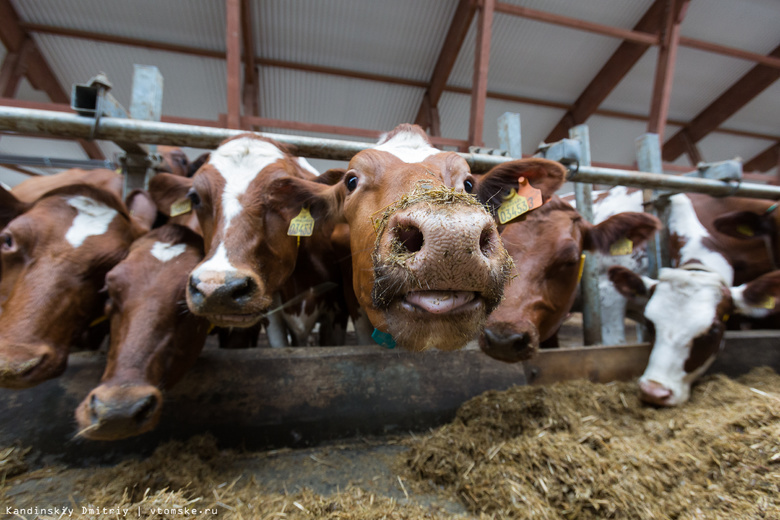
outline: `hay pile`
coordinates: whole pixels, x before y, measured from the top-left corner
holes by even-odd
[[[27,471],[28,466],[25,460],[26,455],[31,451],[30,448],[24,448],[20,446],[13,446],[0,449],[0,485],[6,481],[6,479],[14,477]]]
[[[636,382],[599,385],[578,381],[543,387],[518,387],[505,392],[489,392],[462,405],[454,422],[411,443],[407,470],[419,479],[457,494],[471,512],[503,518],[568,519],[608,518],[625,519],[772,518],[780,518],[780,377],[769,369],[757,369],[736,382],[720,375],[708,377],[694,389],[690,403],[676,409],[657,409],[641,405],[636,396]]]

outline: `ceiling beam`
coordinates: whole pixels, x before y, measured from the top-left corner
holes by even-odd
[[[744,163],[743,168],[744,171],[765,172],[773,168],[780,166],[780,141],[772,145],[751,159]]]
[[[568,129],[584,122],[592,115],[597,112],[598,108],[620,82],[651,46],[651,44],[623,41],[583,91],[572,107],[555,126],[545,139],[546,142],[555,142],[568,136]],[[665,0],[656,0],[632,29],[637,32],[659,32],[663,18]]]
[[[763,65],[756,65],[702,111],[663,145],[662,150],[663,160],[674,161],[685,151],[685,139],[682,134],[687,133],[690,140],[696,143],[714,130],[767,88],[780,77],[780,69],[776,69]],[[780,58],[780,45],[769,54],[771,56]]]
[[[430,82],[426,86],[426,91],[414,121],[425,128],[430,128],[432,123],[430,119],[430,111],[436,108],[446,85],[476,12],[476,5],[470,0],[460,0],[456,9],[433,71]]]
[[[54,103],[70,103],[69,94],[62,87],[32,38],[20,25],[20,20],[10,0],[0,0],[0,41],[9,53],[19,53],[20,57],[25,57],[25,63],[20,65],[25,70],[25,75],[34,88],[44,91]],[[78,141],[89,157],[93,159],[105,159],[104,155],[96,143],[83,140]],[[24,42],[32,42],[28,44]]]
[[[31,55],[34,51],[34,42],[31,37],[27,37],[23,41],[18,51],[10,52],[7,53],[0,68],[0,96],[5,97],[15,97],[19,86],[24,75]]]
[[[259,116],[259,83],[257,67],[255,60],[255,50],[253,32],[253,20],[251,8],[252,4],[249,0],[241,0],[241,36],[243,53],[244,75],[244,80],[242,90],[243,106],[246,115],[255,116]]]
[[[667,121],[680,33],[680,26],[684,18],[690,0],[667,0],[664,26],[661,37],[661,41],[656,68],[647,131],[658,135],[661,144],[664,140],[664,134]]]
[[[226,0],[226,47],[227,75],[226,79],[227,85],[227,127],[235,129],[240,128],[241,120],[241,85],[240,81],[241,69],[241,9],[240,0]]]
[[[478,10],[477,32],[475,46],[474,70],[471,93],[471,104],[468,142],[473,146],[483,146],[484,115],[485,109],[489,68],[489,63],[495,3],[495,0],[481,0]]]

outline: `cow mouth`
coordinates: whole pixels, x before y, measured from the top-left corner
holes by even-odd
[[[467,312],[477,309],[481,304],[482,300],[476,292],[470,291],[413,291],[408,293],[401,299],[400,307],[409,312],[434,314],[437,315],[448,315]]]
[[[226,314],[210,315],[206,316],[213,325],[220,327],[231,327],[246,328],[254,325],[262,318],[264,313],[242,313],[240,314]]]

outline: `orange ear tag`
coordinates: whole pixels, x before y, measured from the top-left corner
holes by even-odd
[[[170,217],[174,217],[191,212],[192,210],[192,201],[188,198],[183,198],[172,203],[170,209]]]
[[[742,225],[737,226],[737,230],[740,234],[745,236],[752,237],[755,235],[754,230],[749,226],[744,224]]]
[[[298,215],[291,220],[287,233],[288,236],[312,236],[315,221],[307,207],[302,207]]]
[[[772,310],[775,308],[776,301],[775,297],[771,296],[769,296],[758,306],[765,309]]]
[[[622,256],[627,255],[632,253],[633,247],[633,242],[629,239],[625,237],[613,243],[610,248],[610,254],[613,256]]]
[[[499,224],[505,224],[526,213],[541,206],[542,202],[541,190],[534,188],[525,178],[521,177],[518,180],[518,190],[513,188],[498,209]]]

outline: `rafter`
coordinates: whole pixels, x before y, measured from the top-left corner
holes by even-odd
[[[243,106],[246,115],[255,116],[259,116],[259,84],[257,68],[255,61],[255,50],[252,26],[253,22],[250,0],[241,0],[241,36],[243,53],[244,75],[244,80],[242,90]]]
[[[744,163],[743,168],[744,171],[765,172],[775,167],[780,166],[780,141],[772,145],[751,159]]]
[[[241,118],[241,86],[240,82],[241,64],[241,11],[240,0],[226,0],[226,28],[227,94],[227,128],[240,128]]]
[[[742,108],[780,77],[780,70],[761,64],[754,67],[744,75],[720,96],[695,117],[692,121],[679,131],[662,146],[663,160],[674,161],[685,151],[685,139],[682,134],[687,134],[688,138],[695,143],[699,141]],[[770,56],[780,58],[780,45],[771,52]]]
[[[447,83],[476,11],[476,7],[471,0],[460,0],[457,7],[435,66],[423,100],[415,118],[415,122],[427,128],[431,126],[429,118],[431,110],[436,108]]]
[[[584,123],[590,116],[594,114],[602,103],[652,45],[648,43],[643,43],[624,41],[616,50],[577,99],[572,107],[556,125],[546,138],[545,142],[553,142],[568,137],[568,129],[576,125]],[[665,0],[656,0],[633,28],[635,32],[658,33],[662,23],[665,4]]]

